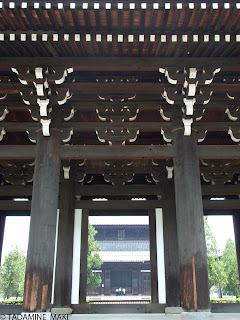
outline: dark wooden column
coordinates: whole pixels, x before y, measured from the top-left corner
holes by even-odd
[[[150,254],[151,282],[151,297],[152,303],[158,303],[158,282],[157,263],[157,256],[156,237],[156,219],[155,210],[149,210],[149,227],[150,247]]]
[[[166,290],[166,305],[169,307],[173,307],[180,306],[180,273],[179,266],[178,245],[177,230],[176,215],[175,196],[174,183],[173,179],[169,179],[164,182],[163,188],[164,192],[163,196],[164,200],[163,213],[163,222],[164,244],[164,252],[165,268]]]
[[[26,271],[23,310],[36,312],[49,310],[51,300],[54,257],[55,245],[56,223],[58,204],[59,178],[60,160],[59,152],[60,142],[60,135],[59,124],[60,118],[57,117],[53,123],[50,137],[43,137],[41,132],[38,133],[35,162],[33,190],[31,208],[31,217],[28,249]]]
[[[87,263],[88,243],[88,224],[89,210],[84,209],[82,215],[82,222],[81,243],[81,247],[80,262],[81,260],[80,269],[80,279],[79,298],[79,303],[86,303],[87,285]]]
[[[3,241],[4,233],[5,225],[6,215],[4,214],[0,214],[0,267],[1,265],[1,261],[2,251]]]
[[[210,309],[208,278],[205,237],[203,217],[203,209],[201,189],[200,179],[199,164],[197,152],[197,143],[196,134],[193,130],[191,136],[184,136],[182,128],[173,132],[174,160],[174,175],[175,187],[176,209],[177,228],[180,271],[181,305],[185,310],[193,310],[198,311]]]
[[[54,302],[54,306],[59,307],[66,307],[71,305],[72,272],[73,246],[74,217],[75,205],[75,170],[72,164],[70,172],[70,179],[62,181],[60,192],[60,210],[59,215],[58,234],[57,253],[55,275]]]
[[[110,295],[111,293],[110,287],[111,285],[111,271],[109,270],[105,270],[104,273],[104,287],[105,285],[104,289],[105,295]]]
[[[239,278],[239,282],[240,280],[240,215],[238,214],[234,214],[233,217],[234,230],[235,236],[236,251],[237,257],[238,266]]]
[[[138,293],[138,283],[139,279],[138,277],[139,275],[138,270],[132,270],[132,293],[133,295],[137,295]]]

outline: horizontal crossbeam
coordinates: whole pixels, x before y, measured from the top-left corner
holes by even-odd
[[[146,200],[148,201],[140,200],[119,200],[101,201],[83,200],[81,201],[76,201],[75,206],[76,209],[106,210],[116,210],[114,209],[123,210],[127,209],[130,210],[146,209],[160,208],[164,206],[164,200]],[[203,208],[206,210],[239,210],[240,206],[240,200],[227,200],[221,201],[203,200]],[[30,210],[31,206],[31,201],[21,201],[4,200],[0,200],[0,215],[1,211],[24,210]]]
[[[60,147],[60,157],[63,159],[71,159],[75,160],[82,159],[96,160],[119,159],[148,159],[150,160],[155,159],[172,158],[174,154],[172,145],[141,145],[110,146],[106,145],[102,146],[96,145],[88,145],[82,146],[72,145],[64,145]],[[199,145],[198,150],[199,158],[206,159],[240,159],[240,145]],[[0,152],[0,159],[4,160],[19,159],[35,159],[35,146],[31,145],[1,145]]]
[[[76,185],[76,195],[83,196],[103,197],[112,196],[130,196],[134,197],[153,196],[161,195],[164,188],[164,184],[160,185],[127,185],[115,187],[116,186],[102,185]],[[240,194],[240,185],[202,185],[202,195],[219,196],[236,195]],[[32,186],[0,186],[0,196],[3,197],[11,196],[16,197],[27,197],[32,195]]]
[[[240,58],[190,58],[164,58],[140,57],[138,58],[134,57],[114,58],[106,57],[102,58],[94,57],[95,58],[83,57],[78,58],[74,57],[66,58],[56,57],[50,58],[46,57],[42,58],[41,57],[28,59],[27,65],[30,67],[40,67],[38,66],[46,67],[51,66],[52,68],[63,67],[72,67],[77,71],[154,71],[158,71],[160,67],[195,67],[200,68],[204,67],[219,68],[226,71],[240,71]],[[8,70],[14,67],[26,67],[26,58],[16,57],[15,58],[1,57],[0,60],[0,70]]]

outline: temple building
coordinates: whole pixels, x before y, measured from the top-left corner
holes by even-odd
[[[210,319],[217,312],[239,312],[239,306],[219,305],[213,306],[210,302],[203,216],[211,214],[229,214],[233,216],[238,264],[240,275],[240,202],[239,197],[240,143],[240,4],[235,1],[151,1],[83,1],[1,0],[0,6],[0,249],[2,245],[5,217],[9,215],[31,215],[23,305],[18,307],[19,312],[86,313],[158,313],[160,318],[169,313],[174,314],[180,319]],[[139,216],[149,216],[151,304],[146,305],[91,305],[86,302],[87,285],[88,217],[103,216],[135,216],[137,225]],[[0,313],[11,313],[10,307],[0,306]],[[210,200],[220,195],[224,201]],[[15,201],[17,197],[26,201]]]
[[[98,253],[103,263],[99,272],[101,276],[102,282],[101,286],[94,290],[88,289],[87,295],[116,295],[116,290],[123,287],[125,290],[124,295],[137,295],[150,296],[151,294],[150,252],[149,233],[149,226],[147,223],[141,224],[113,224],[113,222],[106,224],[106,222],[103,224],[92,223],[97,232],[95,238],[101,249]]]

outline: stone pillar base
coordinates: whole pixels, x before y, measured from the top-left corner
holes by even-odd
[[[54,314],[63,314],[61,315],[66,314],[71,314],[73,310],[71,309],[73,308],[67,307],[54,307],[51,309],[51,313]]]
[[[210,311],[206,311],[200,312],[201,311],[197,312],[182,312],[181,315],[181,319],[184,320],[207,320],[212,319],[213,316],[211,312]]]
[[[182,307],[166,307],[165,309],[165,313],[168,314],[181,314],[183,311]]]

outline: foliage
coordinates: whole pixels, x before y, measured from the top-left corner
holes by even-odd
[[[229,298],[211,298],[210,301],[211,299],[211,303],[240,303],[240,299],[239,298],[235,299]]]
[[[4,297],[8,299],[10,297],[22,297],[24,289],[24,283],[26,263],[26,259],[24,255],[19,250],[16,246],[6,257],[0,269],[0,280],[1,290]]]
[[[222,255],[221,260],[223,264],[225,273],[227,278],[227,282],[225,286],[223,286],[224,293],[229,295],[233,295],[239,297],[240,297],[239,278],[237,261],[236,252],[235,246],[233,241],[229,238],[227,241],[224,251]]]
[[[22,305],[23,303],[23,299],[10,299],[6,300],[0,300],[0,305]]]
[[[219,252],[217,247],[217,243],[215,238],[213,235],[207,220],[208,219],[204,218],[205,236],[206,241],[207,257],[208,268],[209,288],[213,286],[221,285],[221,287],[227,286],[226,285],[226,283],[227,279],[224,270],[223,262],[219,259]]]
[[[99,254],[97,252],[101,250],[96,240],[95,241],[95,236],[97,232],[94,227],[90,224],[89,223],[88,234],[88,246],[87,267],[87,284],[88,288],[94,288],[92,289],[99,287],[101,284],[101,278],[100,274],[96,274],[93,270],[98,270],[100,269],[103,262],[100,258]]]

